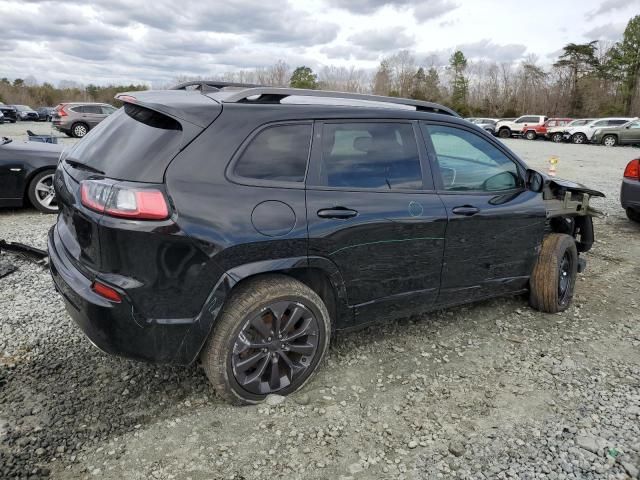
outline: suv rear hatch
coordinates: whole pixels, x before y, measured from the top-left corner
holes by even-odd
[[[123,288],[134,278],[137,285],[145,283],[144,261],[158,261],[153,257],[165,237],[161,234],[178,235],[178,228],[171,219],[170,199],[163,184],[165,171],[174,157],[186,147],[220,115],[221,105],[214,100],[197,92],[173,91],[149,91],[118,95],[117,98],[125,103],[124,107],[108,117],[62,156],[55,180],[55,186],[60,206],[60,213],[55,232],[71,262],[88,278],[100,276]],[[121,211],[112,212],[99,203],[116,191],[133,192],[134,203],[139,192],[154,192],[163,197],[168,214],[164,216],[137,216]]]

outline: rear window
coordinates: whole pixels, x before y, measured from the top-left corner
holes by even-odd
[[[104,173],[108,177],[118,179],[162,183],[165,170],[171,160],[201,129],[187,135],[183,134],[182,127],[178,121],[170,117],[137,105],[125,104],[125,106],[109,116],[72,148],[66,159],[86,165]]]

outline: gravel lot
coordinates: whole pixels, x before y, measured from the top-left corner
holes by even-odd
[[[558,176],[578,180],[607,193],[607,199],[594,202],[606,215],[595,221],[597,242],[588,256],[588,271],[580,277],[573,306],[561,315],[542,314],[529,308],[525,298],[500,299],[425,315],[337,337],[318,376],[300,394],[253,407],[233,408],[216,399],[201,370],[148,365],[110,357],[94,349],[66,315],[46,270],[15,256],[2,256],[19,266],[19,271],[0,280],[0,478],[214,479],[315,478],[320,479],[401,478],[545,478],[552,479],[637,478],[640,461],[640,321],[638,287],[640,280],[640,226],[627,220],[617,201],[620,181],[625,162],[640,155],[640,149],[554,144],[542,141],[506,140],[531,166],[543,169],[550,155],[559,156]],[[0,210],[0,237],[44,247],[46,232],[55,219],[29,210]]]

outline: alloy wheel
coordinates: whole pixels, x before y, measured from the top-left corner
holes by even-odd
[[[53,184],[54,174],[52,173],[42,177],[37,183],[35,187],[35,199],[39,204],[47,209],[57,209],[58,207],[55,195],[55,192]]]
[[[603,141],[603,143],[605,146],[612,147],[616,145],[616,141],[615,137],[611,136],[606,136]]]
[[[85,136],[87,132],[87,128],[84,125],[80,124],[81,125],[76,125],[73,129],[74,136],[80,138]]]
[[[319,341],[319,323],[312,311],[298,301],[284,301],[272,302],[246,321],[236,338],[231,355],[231,364],[234,378],[242,388],[253,394],[264,395],[278,391],[289,386],[309,369],[318,351]]]
[[[560,262],[558,274],[558,297],[561,304],[565,304],[569,299],[573,281],[572,274],[572,258],[569,252],[565,252]]]

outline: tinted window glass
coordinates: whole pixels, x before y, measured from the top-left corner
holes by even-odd
[[[270,127],[257,134],[251,141],[236,164],[234,172],[239,176],[263,180],[300,182],[304,180],[309,151],[311,135],[311,124],[299,124],[297,125],[282,125]]]
[[[76,107],[71,107],[70,110],[77,113],[85,113],[85,107],[83,106],[74,106]]]
[[[422,176],[416,141],[412,125],[404,123],[351,123],[331,124],[323,125],[322,142],[322,165],[320,174],[321,184],[333,187],[344,187],[382,189],[422,189]]]
[[[531,116],[527,116],[529,117],[522,117],[524,118],[520,121],[523,123],[535,123],[539,122],[539,117]]]
[[[609,126],[617,126],[622,125],[628,122],[628,120],[610,120],[608,123]]]
[[[500,150],[485,139],[471,132],[453,127],[435,125],[423,126],[424,133],[429,135],[434,147],[440,172],[445,190],[456,191],[496,191],[513,189],[521,185],[516,164]]]
[[[607,120],[601,120],[603,121],[599,121],[592,124],[592,126],[596,127],[605,126],[609,123],[608,122]]]
[[[97,114],[101,114],[102,112],[101,107],[96,105],[86,105],[84,106],[83,107],[83,111],[84,113]]]

